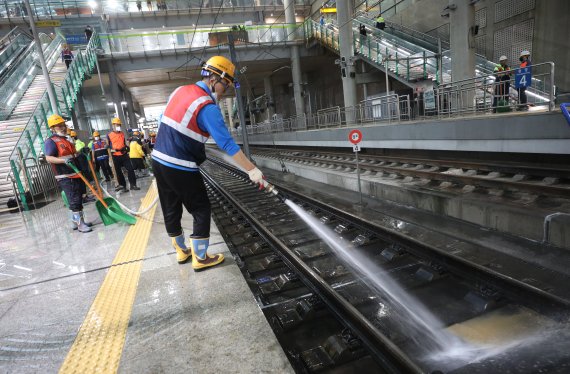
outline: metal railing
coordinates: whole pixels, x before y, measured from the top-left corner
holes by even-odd
[[[25,196],[26,191],[31,191],[32,195],[40,193],[46,194],[53,184],[53,173],[47,172],[38,173],[36,178],[29,167],[29,160],[38,160],[38,156],[43,152],[44,140],[51,134],[47,125],[47,117],[52,113],[69,114],[74,104],[83,81],[94,68],[96,63],[96,49],[101,47],[98,34],[94,33],[85,50],[80,50],[71,64],[60,86],[54,85],[54,89],[58,98],[58,108],[52,108],[48,95],[46,91],[31,114],[31,116],[16,143],[14,149],[9,157],[11,169],[9,176],[15,185],[24,210],[28,210],[29,206]],[[55,58],[60,58],[58,53]]]
[[[230,25],[226,27],[204,28],[196,29],[192,28],[180,30],[166,30],[162,29],[149,31],[127,31],[100,35],[102,46],[107,54],[144,52],[173,50],[195,48],[213,47],[217,45],[223,45],[227,43],[227,33],[234,31]],[[301,24],[272,24],[265,25],[246,26],[236,32],[243,34],[235,44],[253,44],[260,43],[273,45],[290,41],[290,34],[295,35],[295,39],[303,39],[301,32],[295,32],[301,29]]]
[[[59,1],[43,0],[30,1],[33,15],[38,18],[90,17],[94,15],[113,14],[166,12],[195,11],[210,9],[217,11],[217,9],[238,11],[251,10],[258,8],[274,8],[281,9],[283,5],[283,0],[159,0],[143,1],[131,0],[126,1],[108,0],[99,1],[79,0],[63,0]],[[0,18],[22,18],[27,16],[27,12],[21,0],[7,0],[0,7]],[[296,6],[310,6],[309,0],[295,0]]]
[[[514,88],[514,71],[505,72],[513,75],[510,80],[496,82],[493,75],[481,76],[440,86],[414,97],[392,94],[366,100],[355,107],[334,107],[320,110],[312,114],[268,121],[248,126],[248,135],[307,130],[313,130],[346,127],[356,125],[396,123],[412,121],[421,121],[466,116],[479,116],[525,109],[529,106],[539,110],[550,111],[554,108],[554,62],[532,65],[534,77],[531,86],[526,88],[527,104],[521,103],[519,91]]]
[[[383,65],[388,59],[388,69],[394,74],[403,78],[408,81],[431,79],[438,81],[439,61],[435,53],[390,34],[375,29],[364,35],[359,34],[358,30],[359,22],[353,20],[353,46],[358,55],[374,65]],[[316,38],[323,44],[339,53],[339,35],[338,28],[334,24],[324,25],[310,19],[305,22],[305,34],[307,39]]]

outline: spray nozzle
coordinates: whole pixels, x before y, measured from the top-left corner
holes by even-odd
[[[283,197],[275,187],[275,186],[267,182],[265,184],[265,188],[264,188],[266,192],[272,194],[278,198],[281,202],[285,202],[286,199]]]

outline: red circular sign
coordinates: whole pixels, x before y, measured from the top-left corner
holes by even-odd
[[[352,144],[357,144],[361,142],[362,140],[362,134],[360,130],[356,129],[355,129],[349,132],[348,139]]]

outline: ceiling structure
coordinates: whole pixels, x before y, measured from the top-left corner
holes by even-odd
[[[199,70],[195,65],[190,68],[169,68],[146,70],[136,70],[118,73],[119,78],[129,90],[137,102],[144,106],[165,104],[170,94],[179,86],[193,83],[200,79]],[[292,79],[289,59],[270,60],[256,61],[245,65],[246,70],[241,79],[242,85],[242,91],[244,95],[251,90],[252,96],[258,96],[264,93],[264,77],[271,77],[273,87],[291,83]],[[301,58],[302,73],[318,70],[323,63],[330,63],[330,56],[322,56]],[[233,90],[229,94],[233,96]]]

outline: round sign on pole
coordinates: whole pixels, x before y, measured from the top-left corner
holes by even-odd
[[[357,144],[361,142],[362,140],[362,134],[360,130],[356,129],[355,129],[349,132],[348,139],[352,144]]]

